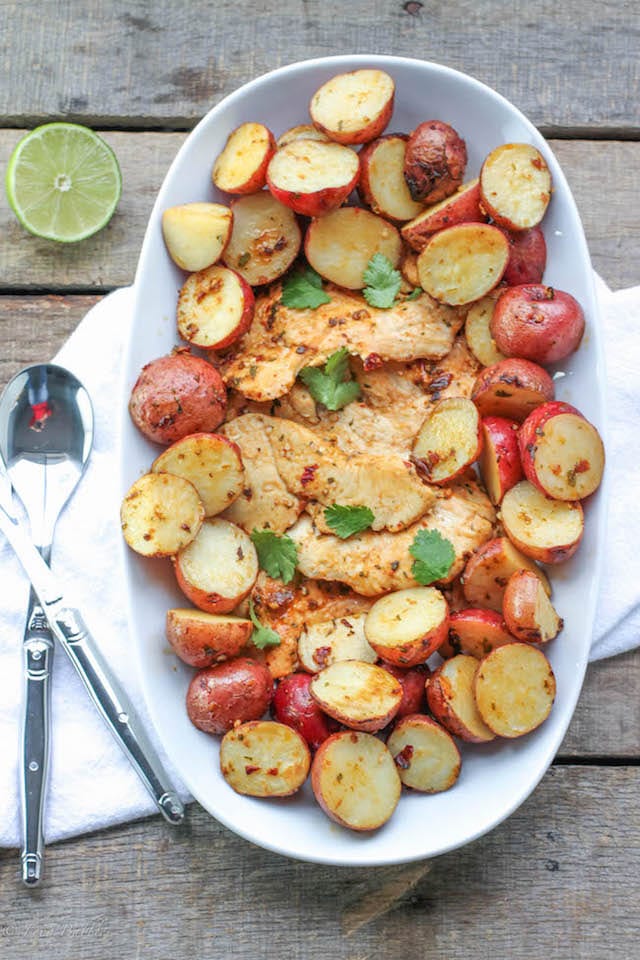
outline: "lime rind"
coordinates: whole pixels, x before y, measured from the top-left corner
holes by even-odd
[[[87,127],[66,122],[55,122],[37,127],[22,138],[14,149],[7,168],[5,180],[7,198],[17,218],[24,228],[38,237],[65,243],[74,243],[94,235],[109,222],[119,202],[122,184],[121,172],[114,151],[101,137]]]

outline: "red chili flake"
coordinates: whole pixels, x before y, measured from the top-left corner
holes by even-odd
[[[260,770],[260,767],[255,765],[245,765],[245,773],[248,775],[252,774]]]
[[[278,767],[274,767],[267,770],[267,774],[273,776],[277,776],[279,772]]]
[[[323,667],[327,665],[327,660],[331,653],[331,647],[329,646],[315,648],[312,658],[318,665],[318,666]]]
[[[364,359],[363,366],[365,371],[368,372],[373,370],[378,369],[383,365],[383,360],[378,353],[372,352]]]
[[[395,758],[396,765],[402,769],[408,769],[411,763],[414,751],[414,747],[410,744],[407,744],[399,754]]]
[[[540,157],[536,157],[531,160],[531,164],[537,169],[540,170],[544,169],[544,165],[542,160]]]
[[[315,479],[315,474],[318,468],[317,464],[305,466],[301,476],[301,483],[303,486],[311,482]]]
[[[583,458],[574,466],[573,470],[575,474],[583,473],[589,470],[590,466],[589,462]]]

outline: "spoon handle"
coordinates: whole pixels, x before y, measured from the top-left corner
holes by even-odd
[[[23,642],[23,659],[25,683],[25,695],[23,699],[21,768],[20,775],[23,846],[21,852],[22,880],[28,887],[37,885],[41,877],[44,849],[43,816],[48,777],[50,746],[50,676],[54,653],[54,642],[44,613],[33,590],[31,590],[27,620]]]

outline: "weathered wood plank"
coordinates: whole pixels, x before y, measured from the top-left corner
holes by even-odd
[[[118,956],[148,960],[195,957],[218,960],[287,956],[291,960],[325,960],[328,951],[337,960],[415,960],[467,960],[470,956],[517,959],[551,957],[557,960],[603,960],[637,957],[640,919],[636,906],[640,892],[637,864],[640,853],[640,768],[554,768],[519,811],[489,835],[464,848],[428,862],[377,869],[339,869],[289,861],[251,846],[228,832],[196,807],[191,808],[187,825],[175,831],[156,818],[51,847],[47,855],[47,878],[33,894],[18,885],[15,851],[0,852],[0,895],[3,905],[0,932],[2,954],[15,960],[49,960],[54,955],[70,960],[106,960]]]
[[[544,0],[514,0],[510,3],[460,0],[453,4],[380,0],[278,2],[267,0],[258,7],[249,0],[193,0],[185,7],[167,0],[112,0],[107,4],[76,0],[4,0],[1,35],[0,123],[15,126],[61,117],[102,125],[188,128],[216,102],[248,80],[285,63],[330,54],[378,52],[432,60],[460,69],[495,87],[549,132],[624,131],[627,135],[640,129],[638,56],[640,29],[637,5],[609,0],[566,0],[561,5]]]
[[[160,184],[185,135],[154,133],[107,133],[106,137],[118,155],[123,173],[123,194],[119,207],[107,229],[79,245],[58,245],[33,237],[22,229],[9,209],[3,190],[0,198],[0,290],[43,290],[50,292],[106,290],[132,282],[147,220]],[[554,140],[551,144],[565,170],[582,216],[595,267],[613,288],[628,286],[639,282],[638,265],[640,258],[640,193],[636,187],[640,176],[640,143]],[[20,131],[0,130],[0,168],[4,168],[11,152],[20,135]]]

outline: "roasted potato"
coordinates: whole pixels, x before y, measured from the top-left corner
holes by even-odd
[[[206,519],[194,540],[174,557],[174,568],[178,584],[189,600],[199,608],[207,612],[221,614],[230,612],[248,595],[258,575],[258,562],[255,548],[249,536],[239,526],[220,518]]]
[[[508,580],[513,573],[521,569],[532,570],[540,579],[547,594],[551,594],[551,588],[544,572],[506,537],[498,537],[484,543],[468,560],[462,578],[464,595],[468,603],[473,607],[487,608],[502,613],[503,597]]]
[[[231,194],[252,194],[264,188],[268,163],[276,148],[274,135],[261,123],[249,122],[241,125],[231,133],[222,152],[217,158],[212,171],[213,184],[221,190]]]
[[[364,630],[368,642],[382,659],[400,667],[410,667],[424,662],[436,651],[447,636],[448,626],[448,605],[442,593],[434,587],[425,586],[410,588],[390,593],[378,599],[373,605],[366,616]]]
[[[543,653],[532,645],[515,642],[493,650],[480,663],[474,677],[474,695],[478,710],[485,724],[498,735],[507,738],[515,738],[526,734],[537,728],[548,717],[555,698],[556,684],[551,666]]]
[[[480,473],[486,490],[493,504],[499,505],[507,491],[523,478],[523,471],[518,441],[518,425],[516,421],[500,417],[490,416],[482,419],[481,424],[483,444],[479,462]]]
[[[508,143],[499,146],[488,155],[482,166],[480,176],[481,203],[484,210],[496,224],[513,231],[529,229],[537,225],[543,218],[551,197],[551,176],[544,157],[534,146],[524,143]]]
[[[245,795],[264,798],[287,797],[296,792],[307,778],[311,760],[308,746],[301,735],[292,727],[269,720],[246,722],[228,731],[222,741],[220,749],[220,768],[225,779],[236,792]]]
[[[390,120],[393,110],[395,87],[393,79],[384,71],[372,69],[362,69],[333,76],[314,93],[310,105],[310,114],[314,125],[332,140],[342,144],[362,144],[379,137]]]
[[[578,348],[584,332],[585,320],[581,306],[569,293],[541,284],[525,284],[504,289],[497,301],[490,322],[491,333],[499,350],[506,356],[524,358],[540,364],[552,364],[564,359]]]
[[[387,742],[387,746],[393,757],[402,783],[411,789],[426,793],[437,793],[451,788],[457,780],[461,769],[461,758],[460,753],[451,735],[430,717],[414,714],[405,718],[397,723]]]
[[[574,554],[578,547],[584,531],[584,514],[580,501],[570,502],[550,499],[536,487],[527,480],[522,480],[506,493],[501,506],[502,523],[509,539],[526,555],[543,563],[554,564],[563,562]]]
[[[205,269],[190,275],[180,290],[177,307],[177,326],[180,336],[191,344],[204,350],[220,350],[228,347],[245,334],[250,327],[254,311],[254,295],[251,287],[240,274],[226,267],[215,264]]]
[[[200,530],[204,517],[204,507],[196,489],[187,479],[167,474],[157,475],[152,473],[144,475],[133,484],[123,499],[120,514],[122,531],[126,542],[135,552],[148,557],[171,557],[194,540]]]
[[[349,660],[334,663],[313,676],[310,688],[311,694],[325,713],[354,730],[374,732],[382,729],[396,714],[402,698],[402,688],[397,679],[381,667],[363,661]]]
[[[363,201],[374,213],[395,221],[405,221],[417,217],[424,207],[412,199],[403,174],[407,139],[407,135],[391,134],[380,138],[366,145],[359,153],[360,169],[358,191]]]
[[[221,512],[238,498],[243,488],[244,472],[239,446],[223,434],[207,433],[197,433],[184,438],[171,445],[154,460],[151,470],[155,473],[166,473],[184,477],[194,485],[203,503],[206,517],[213,516]]]
[[[223,262],[238,273],[252,286],[270,283],[284,274],[295,260],[300,250],[302,235],[295,215],[291,209],[278,201],[267,190],[252,195],[236,199],[231,204],[234,220],[230,239],[223,255]]]
[[[495,305],[502,288],[498,287],[482,298],[470,305],[465,322],[465,337],[469,348],[478,361],[485,367],[493,365],[506,358],[499,350],[491,333],[490,325]]]
[[[371,258],[377,253],[382,253],[396,268],[402,253],[402,242],[396,228],[386,220],[364,209],[353,207],[344,207],[314,221],[309,226],[305,239],[305,254],[309,263],[322,277],[350,290],[360,290],[366,286],[364,274]]]
[[[489,652],[499,646],[513,641],[514,637],[509,631],[502,615],[493,610],[480,608],[466,608],[450,614],[448,638],[438,651],[442,657],[448,657],[463,653],[481,659]],[[542,589],[544,593],[540,579],[536,578]]]
[[[551,376],[540,366],[528,360],[517,358],[507,358],[486,368],[480,372],[474,385],[471,398],[478,408],[482,417],[493,416],[503,417],[521,422],[539,405],[554,398],[555,388]]]
[[[169,253],[176,265],[189,272],[201,270],[217,262],[225,249],[231,234],[233,215],[231,209],[221,204],[202,202],[194,202],[171,207],[163,211],[162,222],[163,237]]]
[[[261,718],[270,705],[273,694],[273,680],[267,668],[262,664],[247,657],[241,657],[199,671],[192,679],[186,695],[186,705],[189,718],[196,727],[206,733],[221,735],[238,723]]]
[[[421,475],[427,482],[440,485],[448,483],[463,473],[480,455],[483,439],[478,409],[471,400],[461,397],[450,397],[438,401],[421,427],[414,442],[412,453],[412,459]]]
[[[253,630],[251,621],[240,617],[209,614],[198,609],[173,608],[166,612],[166,636],[172,648],[181,660],[191,666],[201,669],[236,657],[248,642]]]
[[[520,641],[534,643],[544,643],[556,637],[563,627],[563,622],[552,605],[539,579],[531,570],[521,570],[513,573],[508,582],[503,599],[503,613],[506,625],[513,636]]]
[[[340,207],[355,187],[359,176],[359,162],[357,154],[349,148],[336,143],[313,140],[294,140],[278,150],[271,159],[267,171],[267,183],[270,191],[276,199],[297,213],[312,217],[320,217]]]
[[[463,185],[451,196],[429,206],[402,227],[402,237],[415,251],[420,252],[433,234],[440,230],[460,223],[473,222],[485,222],[486,218],[480,207],[480,198],[479,181],[477,178]]]
[[[486,295],[500,282],[508,261],[508,243],[503,233],[493,225],[478,223],[462,223],[439,231],[430,238],[418,256],[417,267],[422,288],[439,302],[459,306],[478,300]]]
[[[475,657],[459,654],[447,660],[433,672],[426,685],[427,701],[433,717],[452,734],[467,742],[476,743],[487,742],[494,739],[495,733],[485,723],[476,706],[473,687],[476,670],[479,665]]]
[[[410,134],[406,150],[404,172],[406,182],[413,200],[427,204],[434,204],[454,194],[462,183],[467,162],[467,152],[465,142],[449,124],[438,120],[431,120],[422,123]]]
[[[339,724],[325,713],[311,695],[310,688],[312,677],[310,673],[293,673],[280,679],[275,690],[272,705],[274,719],[297,730],[314,752],[327,738],[339,728]]]
[[[538,225],[528,230],[518,231],[505,231],[509,244],[509,259],[503,277],[504,282],[510,286],[524,284],[541,283],[546,265],[547,254],[544,233]]]

